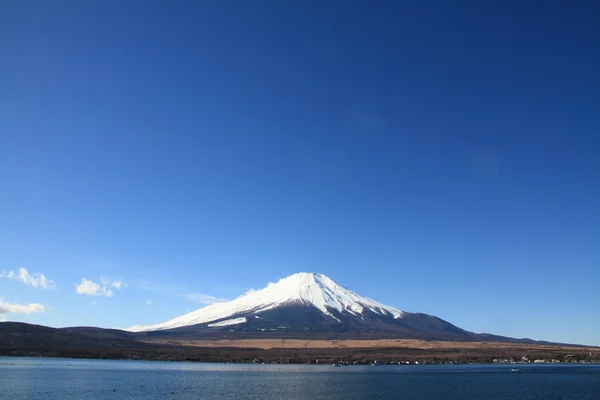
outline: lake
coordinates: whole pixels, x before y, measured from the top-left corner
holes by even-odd
[[[0,399],[21,400],[83,399],[87,400],[172,399],[301,399],[313,400],[328,399],[334,400],[373,399],[450,400],[600,400],[600,365],[519,365],[520,372],[511,372],[511,365],[383,366],[352,366],[337,368],[327,365],[269,365],[223,364],[98,360],[0,357]]]

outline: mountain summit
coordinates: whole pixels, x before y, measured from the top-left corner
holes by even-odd
[[[243,313],[250,313],[256,317],[268,310],[289,305],[314,307],[333,320],[339,322],[338,314],[346,314],[358,316],[367,311],[384,316],[399,318],[403,315],[402,311],[382,304],[358,294],[342,286],[323,274],[302,272],[292,275],[282,279],[278,282],[269,284],[266,288],[256,291],[251,291],[232,301],[215,303],[166,322],[149,326],[134,326],[127,330],[134,332],[170,329],[216,321]],[[242,323],[239,317],[230,324]]]
[[[479,335],[466,331],[436,317],[425,314],[405,312],[370,299],[342,286],[323,274],[313,273],[297,273],[270,284],[263,289],[249,292],[232,301],[215,303],[162,323],[148,326],[133,326],[127,330],[154,337],[195,339],[200,338],[304,338],[308,339],[327,338],[413,338],[433,340],[476,340]]]

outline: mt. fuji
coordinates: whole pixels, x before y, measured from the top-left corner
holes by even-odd
[[[165,337],[193,339],[198,338],[327,338],[409,338],[433,340],[481,340],[480,335],[466,331],[436,317],[425,314],[405,312],[362,296],[342,286],[323,274],[309,273],[297,273],[270,284],[264,289],[247,293],[232,301],[216,303],[162,323],[148,326],[136,325],[126,330],[155,337]]]
[[[210,361],[246,361],[264,357],[275,362],[307,361],[317,359],[363,358],[371,356],[392,361],[426,353],[435,361],[440,357],[450,356],[470,362],[474,359],[489,361],[490,357],[512,357],[515,351],[524,352],[533,351],[560,356],[568,345],[468,332],[432,315],[402,311],[362,296],[340,285],[323,274],[299,273],[270,284],[262,290],[251,291],[232,301],[216,303],[162,323],[148,326],[133,326],[127,331],[86,326],[55,328],[12,322],[0,322],[0,355],[30,354],[44,354],[55,356],[137,358]],[[431,352],[421,347],[426,341],[440,341]],[[575,351],[571,344],[569,352]],[[538,346],[560,346],[551,348]]]

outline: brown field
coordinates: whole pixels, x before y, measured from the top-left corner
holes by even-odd
[[[240,339],[236,340],[180,340],[154,341],[150,343],[209,348],[232,348],[261,349],[265,350],[272,349],[356,349],[397,348],[431,350],[436,349],[499,349],[522,348],[555,350],[566,346],[528,344],[526,345],[514,343],[486,342],[459,342],[437,341],[428,341],[409,339],[350,340],[312,340],[290,339]],[[579,350],[598,351],[598,348],[590,348],[580,347]]]
[[[20,323],[0,322],[0,355],[15,356],[153,360],[168,361],[231,362],[297,363],[336,362],[367,364],[374,362],[447,363],[482,363],[519,361],[524,357],[530,360],[555,360],[559,362],[600,362],[600,347],[556,345],[541,343],[460,342],[415,340],[409,339],[346,339],[342,340],[270,339],[186,340],[141,342],[130,338],[128,333],[91,328],[58,329]]]

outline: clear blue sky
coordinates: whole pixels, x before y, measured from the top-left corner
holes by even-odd
[[[540,339],[600,345],[600,8],[593,2],[407,2],[303,1],[57,1],[3,2],[0,6],[0,269],[0,296],[5,318],[54,326],[85,325],[120,327],[161,322],[216,299],[232,299],[247,290],[299,271],[321,272],[357,292],[403,310],[431,313],[469,330]],[[40,272],[54,283],[41,284]]]

